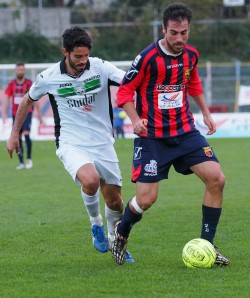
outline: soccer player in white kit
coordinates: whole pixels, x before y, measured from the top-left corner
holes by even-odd
[[[90,52],[92,45],[92,40],[86,31],[78,26],[65,30],[62,36],[63,40],[63,60],[53,65],[38,75],[35,81],[19,106],[10,138],[7,143],[7,148],[11,158],[14,150],[19,151],[19,131],[32,103],[48,93],[53,112],[55,124],[56,154],[63,163],[65,168],[70,174],[75,182],[81,185],[81,195],[90,218],[91,228],[94,248],[103,253],[109,251],[109,244],[113,241],[115,223],[120,220],[123,210],[123,203],[121,195],[122,180],[117,157],[113,144],[114,140],[112,132],[112,110],[109,87],[111,85],[119,86],[124,76],[125,72],[119,69],[109,62],[96,58],[90,57]],[[100,190],[105,200],[105,216],[107,221],[108,237],[106,235],[100,208]],[[126,252],[126,262],[134,262],[131,254]]]

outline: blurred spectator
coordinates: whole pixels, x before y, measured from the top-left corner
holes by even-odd
[[[18,107],[22,100],[24,95],[28,92],[32,84],[30,80],[25,77],[25,65],[22,63],[16,63],[15,74],[16,78],[10,81],[5,91],[5,96],[3,104],[3,108],[2,112],[3,122],[6,123],[8,117],[7,112],[10,101],[12,105],[11,110],[11,115],[13,119],[14,124],[16,114]],[[18,154],[19,164],[15,169],[19,170],[26,168],[29,169],[33,167],[33,163],[31,158],[32,152],[32,142],[30,138],[30,132],[32,119],[32,115],[34,108],[33,105],[29,111],[26,118],[24,123],[20,131],[19,136],[20,150]],[[26,145],[27,157],[26,163],[24,165],[24,156],[23,151],[22,136],[24,136]],[[40,122],[42,124],[42,117],[39,104],[38,102],[34,102],[34,104],[37,109]]]
[[[126,117],[127,116],[125,112],[122,108],[118,108],[115,101],[115,105],[113,109],[113,133],[115,138],[124,138],[124,120]]]

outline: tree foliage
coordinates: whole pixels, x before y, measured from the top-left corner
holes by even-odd
[[[191,30],[189,42],[193,44],[198,49],[201,54],[201,60],[224,61],[233,61],[236,59],[243,61],[249,61],[250,53],[250,49],[249,45],[250,41],[250,22],[247,18],[246,7],[223,7],[222,0],[202,0],[198,1],[190,0],[186,0],[185,4],[189,6],[193,12],[193,19],[191,23]],[[134,58],[138,53],[142,49],[155,40],[155,33],[152,23],[153,19],[161,22],[163,9],[168,3],[163,0],[114,0],[109,11],[102,15],[105,21],[110,20],[115,23],[120,22],[124,22],[124,27],[100,28],[95,28],[94,33],[94,47],[93,51],[98,55],[107,59],[118,60],[129,60]],[[157,28],[158,39],[163,36],[160,22]],[[130,27],[125,27],[125,22],[133,22],[134,25]],[[234,17],[234,22],[227,21],[227,19]],[[242,19],[237,24],[237,18]],[[245,22],[241,21],[245,18]]]
[[[72,11],[71,18],[72,24],[97,23],[112,23],[112,27],[103,25],[94,27],[88,29],[92,35],[94,44],[92,54],[108,60],[131,60],[144,48],[155,40],[163,36],[161,27],[162,13],[163,8],[168,4],[163,0],[114,0],[106,11],[93,11],[90,6],[75,7]],[[222,61],[233,61],[236,59],[243,61],[249,61],[250,53],[250,22],[246,15],[246,5],[242,7],[227,8],[223,7],[221,0],[202,0],[198,1],[190,0],[185,0],[185,3],[193,10],[193,19],[191,23],[191,30],[189,42],[193,44],[199,51],[201,55],[201,60]],[[58,60],[61,56],[59,46],[49,42],[49,40],[30,31],[21,33],[9,34],[0,39],[1,44],[0,53],[0,62],[5,63],[14,63],[18,60],[22,60],[26,62],[53,62]],[[62,0],[43,0],[43,4],[45,5],[62,4]],[[72,5],[74,1],[74,0],[63,1],[64,5]],[[23,0],[23,2],[30,3],[38,0]],[[228,18],[234,16],[234,22],[227,21]],[[154,20],[159,22],[157,26],[152,25]],[[236,23],[239,16],[241,18],[241,22]]]
[[[250,53],[250,22],[232,24],[230,23],[222,23],[218,22],[209,26],[201,25],[199,26],[192,32],[190,40],[195,44],[202,56],[202,60],[221,61],[235,61],[233,60],[249,61]]]
[[[115,23],[122,24],[119,26],[115,26],[111,28],[103,28],[95,29],[95,34],[93,35],[94,43],[93,53],[100,56],[110,60],[130,60],[134,58],[140,50],[148,45],[149,42],[153,41],[153,28],[150,24],[152,20],[152,7],[150,3],[143,5],[143,9],[136,10],[132,9],[125,9],[125,7],[129,1],[124,1],[123,6],[113,14],[113,22]],[[131,26],[126,26],[125,23],[131,22]],[[137,12],[143,10],[143,12],[137,14]],[[124,21],[124,26],[122,25]]]
[[[5,34],[0,40],[1,47],[0,48],[0,63],[16,63],[17,61],[21,61],[25,63],[43,63],[56,62],[61,56],[59,46],[56,45],[49,42],[47,38],[29,30],[21,33]]]
[[[75,0],[70,0],[66,1],[62,0],[40,0],[41,2],[40,6],[41,5],[44,7],[71,7],[75,5]],[[20,0],[20,2],[23,6],[28,7],[35,7],[39,6],[39,0]]]
[[[239,24],[230,24],[216,23],[208,25],[198,24],[193,24],[191,29],[189,42],[199,50],[201,56],[200,61],[229,62],[237,60],[245,61],[249,61],[250,53],[250,22]],[[139,26],[121,28],[119,27],[115,27],[107,29],[101,28],[103,29],[94,30],[93,37],[94,42],[93,51],[94,55],[110,60],[132,60],[141,50],[154,41],[152,26],[147,25]],[[160,26],[159,29],[159,38],[163,37]]]

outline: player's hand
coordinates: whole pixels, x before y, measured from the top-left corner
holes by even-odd
[[[203,122],[204,120],[205,126],[206,124],[209,130],[207,133],[207,135],[211,135],[216,132],[216,124],[211,116],[211,115],[204,117]]]
[[[8,153],[12,159],[14,149],[18,155],[19,153],[19,136],[15,137],[12,136],[8,139],[7,144],[7,149]]]
[[[148,132],[147,128],[148,120],[146,119],[141,119],[137,121],[134,125],[134,133],[138,135],[145,134],[147,134],[147,130]]]
[[[39,119],[39,126],[43,126],[44,125],[44,121],[42,117]]]

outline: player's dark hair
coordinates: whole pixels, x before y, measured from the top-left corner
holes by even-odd
[[[181,3],[175,3],[171,4],[166,7],[165,8],[163,12],[163,23],[164,27],[167,27],[168,20],[180,22],[185,19],[187,19],[189,24],[191,21],[192,15],[192,11],[185,5]]]
[[[24,66],[26,65],[22,62],[17,62],[16,65],[16,67],[20,66]]]
[[[65,30],[62,36],[63,40],[63,46],[68,52],[72,52],[75,47],[86,47],[90,49],[91,49],[92,45],[92,40],[88,33],[84,29],[79,26],[75,26],[71,28]]]

